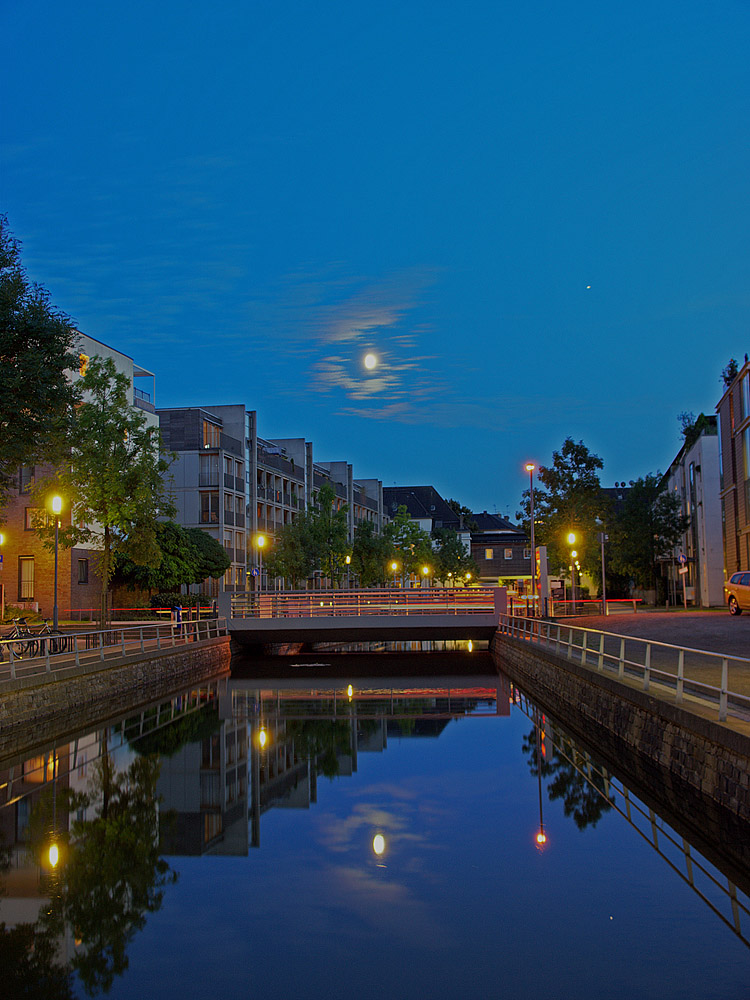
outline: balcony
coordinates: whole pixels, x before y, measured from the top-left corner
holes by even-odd
[[[224,523],[227,525],[235,525],[235,516],[234,512],[225,508],[224,513]]]
[[[212,471],[203,471],[199,473],[199,487],[218,487],[219,483],[219,477],[218,470]]]

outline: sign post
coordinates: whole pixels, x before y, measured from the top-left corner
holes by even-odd
[[[677,572],[682,576],[683,586],[683,597],[684,609],[687,610],[687,606],[686,585],[688,569],[687,562],[687,558],[682,552],[678,557],[678,561],[680,564],[680,568]]]

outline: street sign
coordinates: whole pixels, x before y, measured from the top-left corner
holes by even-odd
[[[679,575],[683,575],[688,573],[688,568],[687,566],[682,566],[678,571]]]
[[[680,553],[678,557],[678,561],[682,566],[686,565],[687,561],[687,557],[684,554]]]
[[[259,570],[257,567],[253,567],[250,572],[250,575],[257,577],[259,574]]]

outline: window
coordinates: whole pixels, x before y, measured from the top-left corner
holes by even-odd
[[[220,445],[220,438],[221,430],[220,426],[204,419],[203,424],[203,448],[218,448]]]
[[[219,481],[218,468],[218,455],[212,454],[199,456],[199,486],[217,486]]]
[[[224,456],[224,471],[225,475],[232,476],[233,470],[233,461],[230,457]]]
[[[87,584],[89,581],[89,559],[78,559],[78,584]]]
[[[494,557],[494,552],[492,548],[486,548],[485,551],[485,560],[492,560]]]
[[[200,519],[202,523],[219,522],[219,496],[218,492],[205,492],[200,494],[201,502],[201,514]]]
[[[232,550],[233,546],[233,532],[229,530],[224,532],[224,537],[223,544],[226,551],[231,555]]]
[[[235,477],[238,479],[242,479],[243,474],[243,470],[242,463],[238,461],[235,461]]]
[[[19,493],[24,494],[29,492],[34,481],[34,466],[20,466],[19,487]]]
[[[44,509],[40,508],[25,508],[25,517],[24,530],[34,530],[39,527],[45,527],[50,520],[50,517]]]
[[[88,364],[90,359],[89,356],[83,353],[79,353],[79,374],[82,378],[86,375]]]
[[[523,557],[526,561],[531,559],[531,549],[529,548],[524,548],[523,553]]]
[[[33,557],[19,557],[19,578],[18,599],[22,601],[33,600],[34,594],[35,562]]]
[[[509,560],[513,558],[513,552],[512,548],[505,548],[504,551],[504,559]]]

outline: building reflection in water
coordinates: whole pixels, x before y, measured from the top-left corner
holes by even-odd
[[[582,830],[595,825],[606,812],[617,811],[670,867],[736,935],[747,944],[749,869],[741,856],[727,867],[718,853],[708,858],[692,847],[673,812],[637,796],[588,749],[501,676],[493,688],[488,677],[466,678],[400,687],[388,680],[351,683],[341,680],[251,682],[219,680],[122,717],[104,728],[2,765],[0,772],[0,836],[5,847],[4,895],[0,899],[0,920],[10,932],[30,927],[38,962],[44,958],[40,928],[48,928],[48,966],[60,970],[84,967],[98,944],[83,932],[87,910],[76,924],[46,920],[61,900],[74,909],[65,880],[75,850],[80,851],[85,833],[98,831],[107,794],[91,795],[92,780],[107,774],[120,808],[133,808],[141,823],[146,864],[140,911],[129,914],[118,964],[100,968],[91,959],[93,982],[104,982],[126,963],[126,942],[142,925],[143,913],[157,907],[169,878],[157,855],[247,855],[261,844],[261,817],[271,809],[309,810],[317,801],[319,776],[342,779],[356,775],[361,754],[383,754],[394,740],[437,740],[452,720],[510,715],[512,703],[533,723],[522,748],[537,786],[539,815],[528,817],[537,847],[554,853],[555,840],[544,817],[544,801],[562,801],[563,811]],[[388,853],[389,829],[373,825],[369,838],[371,862],[384,867]],[[59,844],[60,860],[52,867],[39,850],[39,823],[46,824],[44,845]],[[159,756],[152,773],[154,786],[132,780],[140,761],[155,760]],[[139,804],[132,800],[140,788],[147,801]],[[700,817],[692,815],[691,824],[700,826]]]

